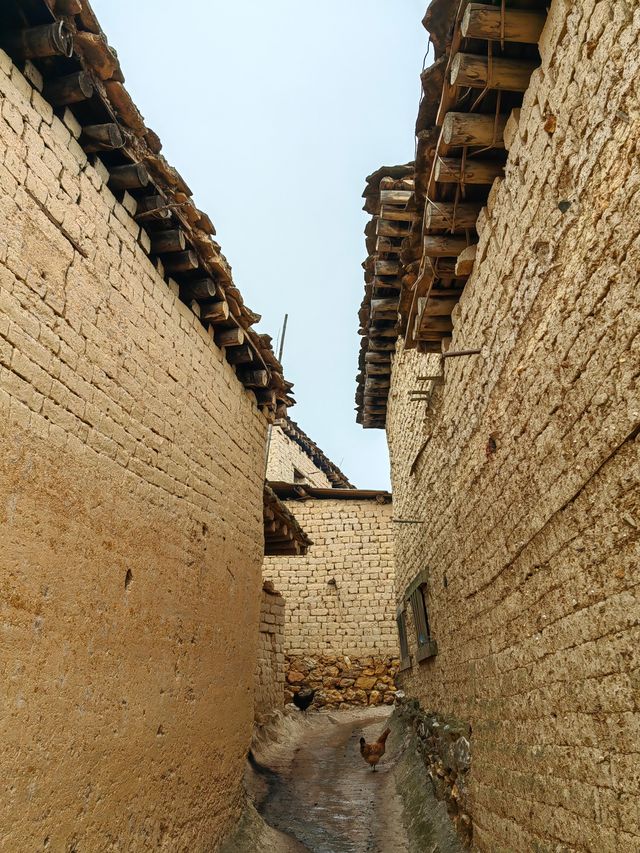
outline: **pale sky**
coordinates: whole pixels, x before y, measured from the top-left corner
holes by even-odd
[[[190,184],[197,205],[208,213],[247,305],[263,316],[257,330],[277,338],[285,312],[290,316],[283,361],[287,378],[294,383],[297,402],[290,415],[359,488],[388,488],[388,457],[384,431],[363,429],[355,423],[354,400],[359,342],[357,312],[363,294],[364,226],[361,195],[366,175],[383,165],[406,162],[414,158],[414,128],[420,93],[420,74],[429,39],[421,24],[428,0],[324,0],[318,3],[290,0],[91,0],[112,46],[118,51],[128,88],[150,127],[162,137],[164,154]]]

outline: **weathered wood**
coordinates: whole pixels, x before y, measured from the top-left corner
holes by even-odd
[[[142,162],[112,167],[110,171],[109,185],[111,189],[121,190],[139,189],[147,186],[150,181],[149,173]]]
[[[380,218],[385,220],[396,221],[402,221],[413,222],[417,216],[416,211],[411,211],[387,205],[381,205]]]
[[[167,201],[163,196],[155,194],[138,199],[137,209],[135,218],[139,221],[152,220],[162,221],[171,218],[172,214]]]
[[[187,250],[183,252],[174,253],[162,260],[166,272],[173,273],[178,273],[192,271],[198,269],[199,265],[199,259],[197,254],[192,250]]]
[[[402,251],[402,247],[398,243],[394,243],[392,239],[388,237],[378,237],[376,243],[376,252],[380,254],[398,254]]]
[[[214,298],[217,294],[217,288],[215,282],[209,278],[205,278],[183,284],[180,286],[181,297],[188,302],[194,299],[199,300]]]
[[[425,306],[423,313],[426,316],[450,316],[453,309],[458,302],[458,298],[435,297],[431,294]]]
[[[376,364],[369,364],[367,367],[367,376],[379,377],[380,376],[389,376],[390,372],[390,365]]]
[[[391,353],[378,353],[369,351],[365,353],[365,361],[368,365],[370,363],[385,364],[389,365],[391,361]]]
[[[276,394],[275,390],[266,388],[268,389],[255,389],[254,392],[259,405],[266,405],[274,408],[276,404]]]
[[[122,148],[125,143],[125,138],[118,124],[114,123],[108,123],[97,125],[91,125],[83,127],[82,134],[80,141],[85,151],[89,153],[110,150],[116,150]]]
[[[229,317],[230,309],[226,300],[219,300],[221,301],[203,305],[201,317],[203,321],[213,324],[226,321]]]
[[[404,238],[410,234],[410,226],[406,225],[406,224],[382,219],[378,219],[376,223],[376,235],[380,237],[397,237]]]
[[[180,229],[171,229],[169,230],[155,233],[151,235],[151,251],[155,254],[171,253],[184,251],[186,246],[186,240],[185,233]]]
[[[442,183],[457,183],[461,182],[471,185],[491,185],[496,178],[504,176],[504,164],[496,161],[478,160],[473,158],[467,158],[464,167],[464,176],[462,172],[462,160],[455,158],[446,158],[440,157],[436,160],[434,173],[436,181]]]
[[[380,190],[380,199],[382,204],[406,205],[413,196],[413,192],[409,190],[401,190],[394,189],[390,190]]]
[[[425,212],[425,228],[463,231],[470,228],[474,228],[481,209],[481,204],[463,203],[456,205],[451,203],[427,201]]]
[[[504,148],[503,134],[507,119],[505,115],[485,115],[455,112],[449,112],[445,117],[442,130],[442,137],[445,144],[452,146],[472,146],[500,148]]]
[[[251,364],[254,360],[255,356],[252,347],[246,345],[233,347],[227,351],[226,356],[227,361],[231,364]]]
[[[240,346],[244,343],[245,337],[244,331],[239,327],[235,327],[231,328],[219,329],[215,331],[215,340],[218,346],[223,347],[235,347]]]
[[[81,102],[91,98],[94,92],[94,86],[90,75],[86,72],[80,71],[47,82],[43,89],[43,97],[54,106],[63,106]]]
[[[482,56],[471,54],[459,53],[454,56],[451,64],[450,77],[452,85],[484,89],[524,92],[528,87],[531,75],[539,63],[531,61],[496,58],[492,58],[490,62],[487,56]]]
[[[375,261],[374,270],[376,276],[386,276],[384,275],[395,276],[399,274],[400,267],[397,261],[393,260],[379,260],[381,259]]]
[[[81,13],[83,8],[82,5],[81,0],[56,0],[55,6],[56,14],[73,16]]]
[[[477,244],[469,246],[461,252],[456,261],[455,272],[456,276],[466,276],[470,275],[473,269],[477,251]]]
[[[455,237],[431,235],[424,238],[424,254],[428,257],[436,258],[445,257],[457,257],[468,245],[466,239]]]
[[[264,388],[268,387],[269,381],[269,374],[267,370],[261,369],[252,370],[248,369],[241,369],[237,370],[237,378],[246,386],[254,388]]]
[[[395,347],[396,345],[395,340],[390,341],[385,339],[379,338],[372,336],[369,342],[369,348],[371,352],[391,352],[395,351]]]
[[[73,50],[73,39],[71,31],[62,20],[51,24],[18,30],[0,33],[0,47],[15,59],[21,60],[46,58],[58,55],[71,57]]]
[[[532,44],[538,44],[546,20],[546,14],[542,12],[510,8],[504,9],[504,27],[502,23],[501,7],[475,3],[470,3],[465,10],[461,26],[461,33],[463,37],[468,38],[513,42]]]
[[[398,299],[388,299],[381,298],[371,300],[371,317],[375,319],[395,319],[398,312]]]

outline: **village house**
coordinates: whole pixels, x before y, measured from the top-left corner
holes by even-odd
[[[268,425],[293,402],[268,338],[253,330],[258,317],[244,305],[207,215],[194,206],[188,186],[161,154],[161,144],[128,95],[120,65],[87,0],[7,0],[0,7],[0,412],[0,515],[3,567],[1,607],[2,736],[0,740],[0,846],[4,850],[212,850],[236,821],[244,802],[242,775],[252,732],[263,556],[305,552],[307,539],[263,481]]]
[[[628,851],[640,849],[640,790],[637,770],[639,633],[638,566],[640,520],[638,354],[640,51],[640,7],[625,0],[480,3],[434,1],[425,16],[435,61],[423,71],[415,163],[379,170],[367,180],[365,209],[373,216],[367,228],[366,291],[360,314],[362,342],[357,396],[358,420],[366,428],[386,428],[391,455],[394,507],[396,612],[401,660],[400,685],[408,695],[402,711],[423,741],[426,770],[465,844],[479,851]]]
[[[389,492],[356,489],[340,470],[294,422],[287,418],[277,422],[272,431],[267,475],[269,484],[312,542],[305,556],[266,556],[262,573],[284,600],[284,635],[282,647],[285,660],[286,702],[303,687],[316,690],[315,707],[392,704],[395,694],[395,676],[398,664],[394,614],[392,504]]]

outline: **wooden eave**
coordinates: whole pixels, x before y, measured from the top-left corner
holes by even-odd
[[[68,108],[84,131],[78,140],[91,160],[100,160],[110,175],[109,186],[119,200],[125,200],[142,230],[140,243],[164,279],[177,284],[182,301],[189,305],[221,347],[241,383],[254,392],[258,403],[269,418],[283,417],[294,401],[268,336],[260,335],[252,328],[261,318],[247,307],[233,282],[231,268],[214,238],[215,230],[208,216],[194,205],[192,192],[180,174],[162,157],[160,139],[147,125],[124,85],[124,76],[116,53],[110,45],[88,0],[5,0],[0,6],[0,44],[21,68],[30,60],[45,80],[43,94],[61,117]],[[43,26],[57,29],[50,53],[30,53],[34,28]]]
[[[295,517],[269,484],[265,484],[264,491],[264,550],[265,556],[304,556],[313,543],[307,535]]]
[[[369,500],[382,504],[392,503],[392,494],[384,490],[366,490],[353,488],[345,489],[318,488],[305,484],[293,484],[276,481],[269,481],[270,488],[283,500],[298,500],[303,501],[311,499],[330,500],[356,500],[360,501]]]
[[[284,418],[276,423],[290,439],[296,443],[312,462],[318,468],[326,475],[334,488],[353,489],[352,485],[344,473],[335,465],[309,436],[293,421],[289,418]]]

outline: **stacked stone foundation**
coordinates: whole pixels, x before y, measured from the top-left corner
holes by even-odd
[[[316,691],[313,707],[320,708],[324,707],[344,709],[354,706],[375,706],[393,704],[397,690],[395,680],[399,665],[399,659],[394,657],[351,657],[344,655],[319,655],[301,657],[287,656],[286,666],[287,670],[285,697],[286,702],[292,701],[294,695],[303,688],[308,687]]]

